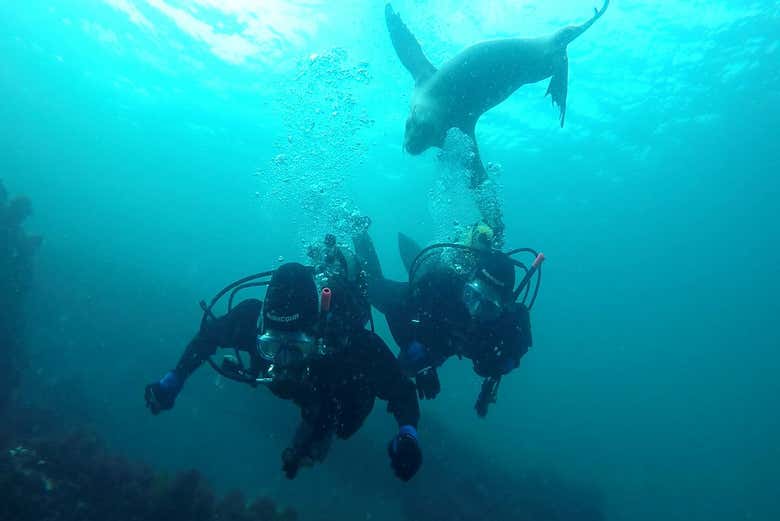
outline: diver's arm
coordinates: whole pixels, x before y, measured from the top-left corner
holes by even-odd
[[[174,370],[168,372],[158,381],[147,385],[145,389],[145,398],[147,406],[153,414],[172,408],[176,397],[181,390],[186,380],[207,358],[213,354],[218,346],[233,347],[251,352],[256,342],[257,324],[263,303],[255,299],[248,299],[240,303],[229,313],[221,317],[207,322],[189,343]]]
[[[399,426],[397,434],[392,437],[387,446],[387,450],[392,470],[399,479],[407,481],[416,474],[422,463],[422,452],[420,447],[416,428],[419,420],[419,407],[414,386],[409,379],[404,377],[391,351],[378,335],[366,330],[352,332],[350,345],[356,348],[348,354],[357,371],[366,377],[376,396],[388,402],[388,411],[394,415]]]
[[[174,370],[182,383],[193,373],[194,373],[207,358],[215,353],[217,345],[209,341],[199,332],[195,336],[187,345]]]
[[[532,338],[529,309],[521,303],[515,303],[509,311],[511,319],[508,324],[507,331],[509,349],[507,355],[510,359],[514,361],[514,368],[518,366],[520,360],[528,351],[532,344]]]
[[[301,408],[301,420],[298,426],[291,446],[285,449],[282,454],[283,469],[288,479],[293,479],[301,466],[309,466],[316,462],[322,461],[328,453],[333,433],[332,424],[328,421],[332,411],[328,411],[328,403],[318,394],[314,400],[306,403],[301,403],[297,399]]]
[[[524,305],[517,303],[507,311],[503,321],[497,328],[501,333],[499,344],[483,346],[481,354],[473,359],[475,373],[485,378],[474,407],[479,417],[485,417],[488,411],[489,405],[496,402],[500,382],[503,376],[518,368],[520,360],[527,352],[532,343],[529,312]]]
[[[379,398],[388,402],[388,412],[393,414],[400,427],[407,425],[417,426],[420,414],[416,390],[411,380],[403,375],[399,365],[389,348],[379,336],[366,331],[365,341],[367,350],[370,356],[367,360],[367,366],[366,371],[374,385]]]
[[[399,366],[391,351],[378,335],[365,330],[365,337],[356,340],[362,341],[363,352],[368,355],[364,369],[372,382],[378,397],[388,402],[388,411],[394,415],[399,427],[397,434],[388,443],[387,451],[393,471],[397,477],[403,481],[408,481],[416,474],[422,463],[422,452],[419,444],[417,429],[420,413],[415,387],[410,380],[403,375]]]
[[[206,322],[204,326],[189,343],[175,368],[175,372],[184,380],[192,374],[207,358],[215,353],[217,347],[235,347],[242,350],[251,352],[256,343],[257,325],[262,308],[262,302],[256,299],[248,299],[239,303],[226,315]]]
[[[529,312],[523,304],[515,304],[507,311],[499,323],[492,328],[496,334],[490,337],[490,342],[477,345],[471,357],[474,364],[474,369],[477,374],[484,377],[496,378],[507,374],[519,366],[520,359],[525,355],[532,343]]]

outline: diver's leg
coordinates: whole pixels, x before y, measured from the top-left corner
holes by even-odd
[[[384,278],[378,256],[372,240],[367,231],[363,231],[353,236],[353,242],[356,253],[361,260],[368,279],[368,297],[371,304],[384,314],[401,306],[407,291],[408,283],[395,281]]]
[[[373,408],[375,400],[374,396],[363,389],[356,389],[347,397],[342,397],[339,413],[337,417],[336,432],[337,436],[342,439],[347,439],[360,429],[365,420],[369,415]]]
[[[333,427],[327,420],[328,414],[321,418],[309,418],[306,411],[302,411],[302,418],[294,437],[292,446],[285,449],[282,454],[283,469],[288,479],[293,479],[301,467],[307,467],[324,460],[329,451],[333,437]]]
[[[368,285],[368,296],[370,303],[385,315],[392,313],[400,309],[403,305],[408,292],[408,283],[395,281],[387,279],[379,279]]]

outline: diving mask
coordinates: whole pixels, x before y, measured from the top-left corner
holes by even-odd
[[[463,295],[463,302],[472,318],[483,321],[489,321],[497,319],[501,315],[502,309],[502,301],[500,293],[480,279],[473,279],[464,286]]]
[[[257,338],[257,347],[259,355],[264,359],[277,365],[283,366],[303,360],[318,350],[317,342],[314,338],[302,332],[291,332],[269,330]]]

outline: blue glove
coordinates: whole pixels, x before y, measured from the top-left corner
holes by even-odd
[[[418,393],[420,399],[433,399],[440,391],[440,385],[435,366],[428,350],[422,343],[414,340],[403,350],[399,354],[398,360],[402,371],[405,375],[410,377],[414,376]]]
[[[413,376],[426,366],[429,357],[427,348],[421,343],[415,340],[410,343],[407,348],[400,351],[398,359],[402,372],[408,376]]]
[[[146,405],[155,416],[162,410],[168,410],[172,408],[176,397],[180,391],[183,385],[183,381],[174,371],[170,371],[158,382],[147,385],[145,389],[145,395]]]
[[[519,366],[519,360],[513,357],[506,357],[500,361],[498,365],[499,365],[498,369],[501,375],[505,375],[507,374]]]
[[[400,428],[398,433],[390,442],[388,448],[388,453],[391,460],[391,465],[397,477],[403,481],[409,481],[416,473],[419,469],[422,463],[422,453],[418,445],[416,429],[410,425],[405,425]]]

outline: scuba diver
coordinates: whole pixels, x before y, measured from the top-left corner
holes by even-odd
[[[301,409],[301,420],[291,445],[282,452],[282,468],[288,478],[293,479],[300,468],[324,460],[334,435],[346,440],[359,429],[371,411],[377,397],[388,402],[388,410],[398,422],[399,430],[387,446],[393,472],[403,481],[411,479],[423,463],[416,430],[419,417],[419,407],[413,382],[402,373],[392,352],[380,337],[365,327],[370,319],[370,308],[366,296],[365,274],[352,253],[336,245],[335,236],[327,235],[325,245],[310,248],[309,255],[315,262],[314,268],[295,263],[285,263],[273,271],[248,276],[226,287],[208,304],[201,302],[204,313],[199,331],[188,345],[175,368],[158,381],[145,386],[145,400],[153,415],[172,407],[187,378],[205,361],[223,376],[254,386],[265,385],[279,398],[291,400]],[[233,306],[235,294],[246,288],[267,286],[264,301],[248,298]],[[232,348],[236,354],[226,356],[219,365],[211,358],[217,347]],[[218,318],[213,315],[212,309],[228,292],[227,313]],[[242,352],[248,354],[249,364],[244,363]]]
[[[489,226],[479,222],[469,229],[465,243],[439,243],[421,249],[411,238],[399,233],[399,250],[409,277],[407,283],[384,278],[376,251],[366,228],[353,238],[356,252],[365,262],[371,304],[385,315],[391,333],[400,348],[398,359],[404,373],[415,379],[420,399],[433,399],[441,391],[437,368],[453,355],[470,359],[476,374],[485,378],[474,408],[480,417],[485,417],[490,404],[495,403],[501,378],[519,366],[520,359],[532,344],[529,310],[536,300],[541,279],[541,265],[545,256],[525,247],[504,253],[493,248],[494,237]],[[534,255],[529,267],[512,257],[521,253]],[[524,274],[520,283],[515,287],[517,268]],[[528,300],[532,284],[534,288]]]

